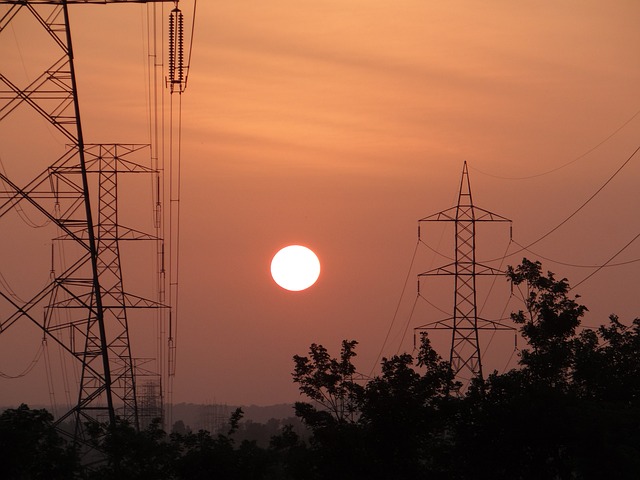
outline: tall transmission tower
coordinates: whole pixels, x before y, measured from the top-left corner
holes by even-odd
[[[85,422],[100,420],[114,424],[118,417],[140,428],[139,398],[158,411],[158,404],[149,397],[159,389],[147,382],[143,392],[136,393],[137,360],[132,353],[129,326],[129,313],[138,309],[155,309],[168,319],[169,326],[160,329],[171,331],[171,300],[164,302],[164,293],[152,300],[127,292],[124,287],[120,247],[124,241],[142,240],[157,245],[159,274],[164,277],[164,248],[162,210],[163,171],[158,165],[158,150],[151,145],[113,144],[89,144],[84,141],[68,6],[72,4],[171,3],[175,5],[171,19],[179,25],[178,38],[172,31],[172,67],[171,92],[183,93],[186,82],[183,59],[182,18],[175,0],[0,0],[5,9],[0,14],[0,37],[28,16],[41,30],[38,62],[47,54],[51,55],[38,76],[21,84],[3,69],[0,75],[0,127],[27,110],[54,128],[67,146],[55,160],[21,157],[21,167],[47,165],[29,181],[8,175],[0,158],[0,218],[4,223],[3,236],[12,231],[17,217],[38,216],[44,223],[54,225],[57,233],[51,240],[51,275],[44,288],[31,289],[26,299],[19,297],[3,279],[0,289],[0,336],[6,336],[25,322],[36,329],[75,362],[74,367],[79,374],[76,401],[66,413],[58,417],[57,424],[73,419],[75,440],[83,441]],[[156,206],[155,233],[149,233],[123,225],[119,221],[119,178],[124,174],[145,174],[154,177]],[[18,237],[15,257],[25,264],[31,255]],[[138,161],[136,156],[150,151],[151,160],[145,163]],[[54,259],[55,245],[65,252]]]
[[[504,275],[499,269],[476,262],[476,225],[480,222],[505,222],[512,223],[509,219],[478,207],[473,204],[467,164],[464,162],[457,205],[446,210],[430,215],[419,220],[418,235],[420,241],[421,223],[440,222],[450,222],[454,224],[455,232],[455,254],[453,262],[422,273],[418,275],[418,291],[420,295],[420,279],[427,277],[447,275],[454,277],[453,317],[429,323],[415,328],[414,331],[443,330],[450,330],[452,335],[449,359],[452,370],[458,380],[468,380],[477,376],[482,377],[482,356],[479,337],[479,330],[510,330],[514,329],[499,322],[478,317],[477,298],[477,278],[481,276]]]

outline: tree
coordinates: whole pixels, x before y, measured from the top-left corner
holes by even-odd
[[[361,422],[365,430],[373,468],[373,478],[413,478],[435,473],[439,470],[440,456],[445,444],[445,433],[449,425],[447,415],[449,404],[456,400],[448,395],[457,388],[449,363],[443,360],[432,347],[428,336],[423,333],[417,359],[407,353],[382,359],[381,374],[367,383],[363,397]]]
[[[180,435],[184,435],[191,432],[191,428],[185,424],[183,420],[177,420],[173,425],[171,431],[171,433],[179,434]]]
[[[309,351],[309,357],[294,356],[295,366],[293,376],[294,382],[299,384],[299,390],[322,408],[319,412],[313,405],[298,402],[295,407],[297,414],[312,424],[319,422],[335,421],[339,423],[354,422],[358,415],[360,398],[364,388],[354,381],[355,367],[352,362],[352,358],[356,356],[355,347],[358,342],[343,340],[339,359],[331,358],[327,350],[322,345],[312,344]]]
[[[3,478],[12,479],[64,479],[73,478],[79,469],[79,461],[76,452],[58,433],[53,423],[53,416],[44,409],[30,409],[26,404],[22,404],[16,409],[7,409],[0,416],[0,469]]]
[[[630,402],[634,394],[625,397],[621,385],[628,380],[632,392],[638,383],[640,343],[638,321],[630,328],[621,325],[614,315],[609,324],[594,331],[587,329],[578,334],[577,330],[587,308],[577,303],[578,296],[569,297],[570,288],[567,279],[557,280],[551,271],[543,275],[540,263],[524,259],[520,266],[508,268],[507,274],[516,286],[526,286],[525,309],[511,315],[530,347],[522,351],[518,368],[502,374],[495,372],[484,382],[479,381],[469,390],[456,415],[455,441],[456,457],[464,460],[455,464],[458,477],[517,478],[527,479],[550,478],[639,478],[640,410]]]
[[[186,480],[211,479],[223,480],[268,479],[275,463],[267,450],[259,447],[255,441],[243,441],[236,446],[235,434],[239,431],[243,412],[241,408],[237,408],[232,414],[229,421],[229,431],[225,434],[218,434],[214,436],[208,431],[202,430],[184,435],[171,434],[171,444],[176,446],[179,454],[175,462],[175,469],[177,478]]]
[[[115,425],[104,423],[94,423],[88,424],[89,430],[96,448],[105,454],[106,462],[96,467],[90,474],[90,479],[140,479],[155,480],[175,478],[174,466],[178,452],[174,445],[168,442],[166,434],[160,427],[160,419],[155,419],[145,430],[139,431],[125,421],[118,419]]]
[[[309,357],[294,355],[294,382],[299,384],[300,391],[315,403],[295,402],[295,414],[313,431],[310,440],[314,460],[309,467],[309,478],[329,478],[339,472],[343,479],[361,478],[363,473],[360,467],[366,464],[361,460],[364,454],[360,428],[357,422],[360,414],[360,404],[364,388],[354,380],[356,369],[352,361],[356,355],[355,348],[358,342],[343,340],[339,358],[332,358],[322,345],[312,344],[309,351]]]
[[[542,273],[541,263],[523,260],[522,264],[507,271],[515,285],[526,289],[524,309],[511,315],[528,343],[516,368],[504,373],[493,372],[486,380],[479,378],[461,395],[448,362],[442,360],[424,334],[417,355],[405,353],[382,359],[380,375],[360,384],[354,363],[357,342],[344,340],[338,357],[334,359],[322,345],[312,344],[308,356],[294,356],[293,378],[309,402],[296,402],[295,413],[310,430],[304,441],[291,425],[277,430],[281,423],[274,421],[265,426],[241,422],[243,413],[239,408],[230,416],[228,432],[213,435],[205,430],[194,433],[178,422],[169,438],[156,422],[140,433],[126,423],[91,425],[95,446],[106,455],[106,463],[85,472],[80,471],[76,453],[56,433],[51,415],[44,410],[30,410],[26,405],[0,414],[0,457],[2,478],[14,479],[49,478],[133,479],[342,480],[366,478],[370,480],[422,478],[451,479],[511,478],[522,479],[640,479],[640,318],[625,326],[614,314],[598,329],[578,330],[586,308],[569,296],[570,288],[567,279],[557,280],[552,272]],[[268,449],[256,442],[256,432],[272,433]]]
[[[518,286],[524,283],[526,287],[525,299],[526,313],[522,310],[511,314],[512,320],[517,324],[521,325],[520,332],[532,349],[522,349],[520,363],[535,381],[545,383],[550,386],[560,386],[566,384],[572,365],[575,333],[587,308],[574,300],[580,297],[569,298],[568,293],[570,289],[567,279],[556,280],[553,273],[541,274],[541,262],[532,262],[524,258],[521,264],[515,268],[508,266],[507,275],[514,285]]]
[[[621,323],[616,315],[610,315],[609,324],[600,326],[597,331],[587,330],[581,333],[576,343],[575,365],[573,376],[575,387],[583,397],[609,402],[618,402],[631,406],[640,406],[640,319],[636,318],[629,327]]]
[[[382,359],[382,374],[361,386],[353,380],[355,368],[351,360],[355,355],[355,341],[343,341],[340,359],[331,358],[324,346],[312,344],[309,357],[295,356],[294,381],[300,383],[301,392],[314,400],[317,406],[303,402],[296,403],[296,412],[312,430],[310,442],[313,478],[362,478],[379,479],[420,477],[429,472],[437,471],[435,457],[442,444],[446,422],[442,413],[446,403],[452,401],[447,393],[456,387],[450,365],[441,359],[431,346],[428,337],[424,334],[416,360],[410,353]]]
[[[272,473],[274,479],[282,480],[293,479],[307,480],[312,478],[310,453],[306,445],[295,431],[294,426],[290,424],[285,424],[279,434],[273,436],[270,441],[269,450],[272,455],[274,460]]]

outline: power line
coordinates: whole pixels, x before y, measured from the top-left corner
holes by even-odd
[[[384,340],[380,350],[374,362],[371,370],[368,377],[371,377],[381,357],[388,340],[394,324],[395,324],[402,300],[404,296],[414,263],[418,248],[419,242],[416,243],[409,267],[402,290],[393,316]]]
[[[510,177],[491,174],[472,167],[473,170],[490,177],[509,180],[522,180],[536,178],[555,172],[572,164],[583,158],[597,149],[613,137],[636,118],[640,114],[640,110],[637,110],[632,116],[605,138],[594,146],[575,158],[564,164],[542,173],[527,176],[517,177]]]
[[[640,258],[638,258],[622,262],[612,263],[605,265],[600,264],[594,265],[579,264],[564,262],[557,260],[552,259],[542,255],[529,249],[524,247],[516,241],[512,241],[517,245],[523,249],[519,251],[525,250],[534,255],[547,261],[560,265],[578,268],[592,268],[615,267],[622,266],[637,262],[640,262]]]
[[[26,376],[32,371],[39,361],[43,353],[43,343],[41,343],[33,358],[29,363],[25,369],[21,372],[17,374],[13,375],[0,371],[0,377],[6,379],[18,379]]]
[[[455,259],[440,252],[436,249],[432,247],[425,242],[420,238],[419,237],[419,242],[423,244],[430,250],[434,253],[446,259],[451,261],[455,261]]]
[[[442,313],[446,315],[450,314],[450,312],[446,311],[435,304],[429,300],[424,296],[420,293],[417,295],[421,298],[428,304],[435,309]]]
[[[189,44],[189,48],[187,58],[186,70],[184,84],[185,82],[185,90],[188,81],[188,77],[191,65],[191,60],[193,45],[195,26],[195,22],[197,6],[197,0],[194,0],[194,4],[193,8],[191,32]]]
[[[414,303],[409,316],[408,316],[402,336],[398,345],[398,348],[396,352],[396,355],[400,354],[399,353],[407,333],[410,324],[414,314],[417,303],[418,296],[416,296]],[[415,350],[415,345],[414,348]]]
[[[600,266],[593,272],[572,287],[574,289],[583,283],[597,273],[603,268],[608,265],[611,261],[621,253],[640,237],[640,232],[635,237],[611,257],[604,264]]]
[[[640,150],[639,145],[632,153],[610,177],[588,198],[574,211],[558,224],[539,238],[524,246],[514,240],[513,242],[521,248],[503,257],[498,257],[487,260],[484,262],[491,262],[499,260],[503,260],[507,257],[511,257],[525,251],[535,254],[546,260],[562,265],[581,268],[601,268],[605,266],[616,267],[640,261],[640,259],[636,259],[609,265],[586,265],[572,264],[567,262],[563,262],[550,259],[531,251],[530,247],[542,241],[556,231],[565,224],[591,202],[628,164]],[[451,258],[441,253],[420,239],[418,240],[435,253],[445,258]],[[640,113],[639,110],[634,117]]]
[[[640,145],[633,152],[611,176],[586,200],[572,213],[557,225],[539,238],[525,246],[521,246],[521,249],[509,254],[510,257],[528,249],[532,246],[538,243],[556,231],[565,224],[578,213],[598,195],[627,165],[640,150]],[[492,261],[499,260],[499,257],[487,261]]]

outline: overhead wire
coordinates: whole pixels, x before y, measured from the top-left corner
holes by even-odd
[[[155,3],[151,6],[147,5],[147,47],[149,67],[149,133],[152,145],[152,166],[158,173],[154,186],[154,224],[158,241],[156,245],[157,293],[159,303],[169,308],[159,310],[156,324],[157,352],[160,375],[163,380],[167,399],[169,423],[172,415],[171,410],[175,370],[179,300],[179,272],[181,156],[182,152],[182,97],[192,58],[197,0],[193,0],[193,15],[184,80],[179,76],[181,83],[174,91],[173,72],[167,81],[165,74],[166,66],[164,62],[167,32],[170,36],[170,47],[179,48],[169,54],[175,60],[182,69],[182,29],[167,31],[164,22],[166,10],[163,3],[158,13]],[[170,90],[169,101],[165,100],[167,88],[160,88],[159,72]],[[178,8],[179,2],[175,0],[171,14],[182,15]],[[169,202],[165,214],[162,207],[164,201]],[[173,92],[178,93],[178,100],[174,97]]]
[[[547,171],[537,174],[519,177],[510,177],[497,175],[488,173],[473,167],[469,167],[476,171],[487,176],[500,179],[511,180],[522,180],[535,178],[547,175],[562,169],[580,160],[599,148],[623,129],[637,117],[640,113],[640,108],[628,119],[620,126],[598,143],[583,153],[566,163]]]
[[[577,283],[570,287],[569,291],[573,290],[588,280],[602,269],[608,266],[617,266],[624,265],[638,261],[634,260],[629,262],[623,262],[616,264],[610,264],[614,259],[623,252],[639,238],[640,238],[640,233],[638,233],[628,242],[606,261],[602,264],[597,266],[596,270],[588,275]],[[515,353],[519,350],[517,346],[517,334],[516,332],[514,349],[503,371],[506,371]],[[522,303],[525,301],[524,295],[518,286],[518,290],[520,293]],[[580,267],[586,267],[583,265],[579,265],[565,264],[561,262],[555,262],[565,265]],[[581,328],[592,328],[582,325],[581,324]]]
[[[507,361],[502,371],[503,372],[507,372],[507,370],[512,361],[514,356],[519,350],[519,348],[517,346],[517,336],[515,336],[516,340],[515,344],[510,356]]]
[[[167,11],[163,2],[158,9],[155,2],[150,7],[147,3],[147,51],[149,67],[149,133],[152,147],[151,160],[155,174],[152,179],[153,199],[153,222],[156,234],[156,292],[158,303],[164,307],[157,309],[155,334],[156,338],[156,355],[157,372],[160,378],[162,399],[168,424],[172,424],[173,386],[173,379],[175,372],[176,328],[178,316],[178,277],[179,263],[178,259],[179,237],[179,195],[182,130],[182,99],[175,100],[173,87],[166,74],[167,34],[172,35],[165,23]],[[174,1],[174,10],[178,8],[178,1]],[[183,91],[183,87],[176,89],[176,93]]]
[[[169,113],[169,247],[169,293],[170,313],[168,339],[168,395],[171,400],[173,392],[173,379],[175,375],[178,332],[179,312],[180,230],[181,165],[182,143],[182,94],[186,88],[187,80],[191,64],[195,26],[195,19],[197,7],[197,0],[194,0],[192,16],[193,16],[184,79],[177,90],[171,89]],[[174,112],[174,93],[178,93],[177,112]],[[174,44],[182,45],[181,36]],[[174,131],[174,121],[177,122],[177,131]],[[175,4],[177,9],[178,2],[176,0]],[[178,55],[182,55],[181,48]],[[178,34],[182,35],[181,28]]]
[[[192,19],[191,33],[190,37],[188,54],[187,59],[187,63],[185,71],[185,78],[184,82],[185,84],[184,88],[186,88],[188,82],[188,78],[191,65],[191,61],[193,46],[195,28],[195,24],[197,5],[197,0],[194,0],[194,4],[193,8]]]
[[[154,269],[150,273],[150,281],[155,289],[155,300],[158,305],[163,305],[164,301],[162,294],[161,252],[162,236],[161,232],[162,224],[162,210],[161,197],[162,193],[161,176],[159,161],[160,154],[158,128],[158,74],[157,55],[156,6],[154,1],[152,10],[148,2],[141,10],[141,39],[143,46],[143,57],[142,62],[146,80],[145,85],[149,147],[149,162],[151,173],[148,178],[151,195],[149,197],[151,220],[155,237],[154,244],[155,250],[152,264]],[[164,407],[163,388],[164,382],[163,327],[165,314],[162,308],[156,308],[154,312],[153,332],[155,343],[155,372],[159,379],[160,404]]]
[[[419,292],[418,297],[422,299],[429,305],[440,312],[446,315],[448,315],[451,313],[446,311],[432,302],[426,297],[420,293]]]
[[[419,241],[421,243],[434,253],[446,259],[451,261],[455,261],[455,259],[440,252],[436,249],[432,247],[425,242],[420,238]]]
[[[481,316],[492,292],[498,277],[499,276],[494,274],[488,291],[480,308],[478,315]],[[484,352],[480,352],[482,357],[486,354],[490,347],[494,339],[498,329],[493,329],[490,337],[484,349]],[[498,271],[500,271],[507,256],[509,248],[513,242],[513,240],[510,236],[510,238],[506,248],[498,267]],[[508,300],[507,303],[500,317],[497,321],[500,322],[504,319],[504,313],[508,305]]]
[[[28,302],[27,301],[18,296],[4,276],[0,270],[0,284],[14,300],[24,304]]]
[[[593,200],[632,160],[640,150],[640,145],[633,152],[616,170],[601,186],[574,211],[558,224],[547,232],[535,240],[525,246],[521,246],[521,249],[509,254],[510,257],[528,249],[532,246],[538,243],[552,234],[564,225],[577,214]],[[487,261],[495,261],[499,259],[498,257]]]
[[[538,254],[530,250],[530,247],[536,244],[553,233],[566,223],[579,212],[601,192],[628,164],[640,150],[640,145],[632,153],[604,183],[571,214],[560,223],[541,237],[525,246],[513,240],[514,244],[518,245],[520,249],[507,256],[511,256],[523,251],[527,251],[534,254],[539,257],[552,262],[563,265],[580,268],[594,268],[596,269],[579,282],[571,287],[571,291],[588,280],[604,268],[609,267],[614,267],[626,265],[640,261],[640,259],[635,259],[617,263],[612,263],[614,259],[624,251],[640,237],[640,233],[635,236],[626,244],[605,262],[598,265],[582,265],[554,260]],[[604,141],[606,141],[637,116],[640,112],[638,112]],[[516,346],[510,357],[505,368],[505,372],[517,349],[517,332],[516,335]],[[604,142],[603,141],[591,150],[592,151]],[[505,307],[505,312],[508,305],[508,301]]]
[[[628,243],[619,250],[604,263],[571,288],[572,291],[574,289],[585,282],[597,273],[603,268],[605,267],[614,259],[640,237],[640,232],[635,237],[631,239]]]
[[[71,409],[72,402],[71,397],[70,378],[68,364],[69,356],[64,354],[63,349],[58,346],[64,344],[62,329],[55,329],[55,334],[58,340],[56,345],[60,361],[63,387],[67,404],[67,411]],[[64,272],[67,268],[67,263],[66,252],[64,246],[66,242],[62,241],[57,241],[58,251],[58,261],[60,266],[60,270]],[[71,324],[71,316],[70,309],[52,309],[52,318],[58,317],[62,314],[66,315],[65,324]],[[52,243],[52,252],[50,278],[50,282],[54,282],[56,278],[55,249],[55,245]],[[73,374],[73,384],[79,388],[80,382],[78,372],[79,365],[74,361],[71,365],[71,370]],[[54,203],[54,214],[56,218],[61,218],[61,206],[59,202]],[[63,234],[63,229],[57,224],[58,235],[59,239]],[[62,295],[66,295],[65,289],[58,289],[58,293]]]
[[[149,71],[150,134],[152,147],[151,158],[152,166],[155,172],[152,178],[152,186],[154,198],[153,212],[154,216],[153,220],[156,236],[156,293],[158,303],[162,305],[166,304],[166,277],[165,262],[166,226],[164,209],[165,191],[165,155],[166,151],[165,142],[165,89],[161,87],[164,79],[165,37],[164,23],[165,13],[165,5],[161,5],[160,13],[158,13],[157,3],[153,3],[151,9],[147,3],[147,44]],[[167,326],[170,321],[170,309],[161,308],[156,310],[156,366],[162,386],[161,391],[162,396],[168,387],[166,357],[165,353],[166,345]],[[168,401],[167,412],[170,425],[172,418],[172,403]]]
[[[51,222],[51,220],[45,220],[43,224],[38,224],[31,219],[21,206],[20,199],[15,199],[17,198],[13,197],[9,201],[13,206],[13,208],[24,223],[28,226],[32,228],[37,229],[42,228],[48,226]],[[0,169],[3,175],[8,178],[2,157],[0,155]],[[0,183],[7,189],[5,182],[0,179]]]
[[[451,258],[444,255],[421,240],[420,229],[418,231],[418,240],[415,246],[410,264],[396,308],[382,345],[370,372],[369,377],[371,377],[376,368],[384,350],[389,340],[390,335],[397,318],[399,311],[413,267],[420,242],[422,243],[434,253],[451,260]],[[418,292],[409,316],[396,354],[399,352],[403,343],[411,320],[416,307],[418,298],[422,298],[429,304],[438,310],[446,314],[448,313],[437,306],[424,297]],[[441,232],[439,243],[441,244],[444,232]]]
[[[511,354],[501,372],[506,372],[513,359],[514,355],[519,351],[518,344],[518,332],[517,329],[514,333],[514,348],[511,353]],[[500,318],[505,318],[505,313],[511,300],[514,296],[513,291],[513,283],[510,294],[501,313]],[[519,286],[516,286],[519,293],[520,293],[521,299],[520,299],[523,303],[525,302],[524,295],[521,291]]]
[[[494,275],[489,289],[485,297],[480,309],[479,314],[482,315],[482,314],[497,280],[498,275]],[[507,257],[508,250],[512,243],[515,243],[512,238],[510,238],[497,270],[501,271],[503,264]]]
[[[392,330],[396,320],[406,289],[413,267],[415,259],[418,249],[419,242],[416,243],[407,274],[400,295],[393,317],[386,334],[382,345],[374,362],[371,370],[368,377],[371,377],[376,368],[388,341]]]
[[[49,357],[48,346],[45,333],[42,340],[43,352],[45,371],[48,386],[51,411],[54,416],[54,418],[57,417],[57,404],[56,399],[54,382],[52,368],[51,363]]]
[[[573,212],[561,222],[538,239],[524,246],[513,240],[511,240],[505,252],[501,258],[501,265],[507,257],[512,256],[525,250],[530,251],[529,248],[546,238],[560,228],[576,215],[600,193],[629,163],[635,156],[640,149],[639,145],[633,152],[603,184]],[[583,266],[597,269],[573,287],[574,288],[586,281],[606,266],[618,266],[636,262],[640,259],[636,259],[618,264],[611,264],[613,260],[639,238],[640,234],[638,234],[629,242],[611,257],[604,264],[595,266]],[[633,116],[606,138],[595,146],[580,156],[568,163],[551,171],[544,173],[550,173],[570,164],[589,154],[611,138],[640,114],[640,109]],[[420,239],[418,240],[433,252],[445,258],[453,260],[430,246]],[[517,334],[516,332],[515,343],[515,348],[505,366],[505,371],[517,350]],[[508,254],[509,247],[512,242],[521,248],[515,252]],[[480,310],[482,311],[488,299],[488,294]],[[503,313],[507,310],[511,295],[505,306]],[[493,288],[496,279],[494,278],[491,288]],[[562,264],[571,265],[563,262],[556,262]],[[488,261],[494,261],[500,259],[496,258]],[[408,323],[405,329],[405,334],[408,327]],[[493,334],[490,341],[490,343],[493,339]]]
[[[170,277],[170,287],[172,287],[172,297],[171,304],[174,316],[173,321],[170,325],[172,328],[170,335],[172,353],[170,350],[172,368],[169,372],[170,377],[175,375],[176,349],[178,330],[179,298],[179,280],[180,258],[179,252],[180,240],[180,194],[181,172],[181,144],[182,112],[182,96],[178,95],[178,112],[177,155],[175,159],[175,171],[173,166],[174,160],[172,156],[170,158],[171,168],[170,179],[170,202],[172,202],[172,207],[170,210],[170,231],[171,241],[173,245],[170,249],[170,263],[172,270]],[[175,190],[173,186],[175,180]],[[175,179],[172,177],[175,173]]]
[[[557,225],[535,240],[523,246],[523,245],[514,240],[512,241],[521,248],[507,255],[509,257],[513,256],[525,251],[538,255],[530,250],[530,247],[540,242],[555,232],[564,225],[584,208],[627,166],[640,150],[640,146],[638,146],[603,184],[575,210]],[[640,259],[634,259],[629,261],[612,264],[609,262],[635,241],[637,237],[635,237],[622,250],[617,253],[607,262],[601,265],[581,265],[553,260],[540,256],[542,258],[563,265],[584,268],[596,268],[595,272],[584,279],[581,283],[585,281],[603,268],[608,267],[620,266],[640,261]],[[640,114],[640,109],[622,126],[606,139],[607,140]],[[424,242],[421,242],[434,252],[446,258],[449,258],[431,247]],[[484,261],[489,262],[500,260],[500,256]]]
[[[418,296],[415,297],[414,303],[406,322],[404,330],[396,351],[396,355],[398,355],[399,354],[407,334],[409,327],[410,324],[417,304]]]
[[[640,261],[640,258],[638,258],[626,261],[614,263],[610,263],[606,265],[596,264],[581,264],[565,262],[553,259],[533,251],[528,248],[526,248],[516,241],[515,240],[512,242],[521,247],[521,251],[525,250],[530,253],[541,259],[560,265],[578,268],[592,268],[615,267],[622,266],[638,262]]]
[[[417,302],[418,298],[421,298],[428,304],[445,315],[450,313],[436,305],[420,293],[420,289],[418,286],[418,293],[404,329],[401,340],[399,344],[397,352],[399,352],[406,336]],[[449,256],[445,255],[422,240],[419,228],[418,235],[418,244],[421,243],[434,253],[451,261],[455,261],[455,259]],[[507,253],[513,240],[511,238],[501,258],[500,269],[504,261],[507,257]],[[495,284],[496,278],[494,277],[490,290],[481,308],[482,311],[487,302],[491,292]],[[391,326],[385,339],[385,344],[387,340],[392,327]],[[441,243],[444,232],[442,231],[440,241]],[[415,338],[414,340],[414,351],[415,349]],[[406,286],[406,280],[405,282],[405,288]],[[380,355],[378,357],[379,360]]]
[[[22,378],[28,375],[35,367],[39,361],[42,356],[43,352],[43,344],[41,343],[29,364],[18,374],[9,374],[5,372],[0,371],[0,377],[5,379],[12,380]]]
[[[598,195],[628,164],[640,150],[640,145],[633,152],[611,176],[585,201],[572,213],[555,227],[533,242],[529,243],[526,248],[528,248],[538,243],[556,231],[565,224],[578,213]]]

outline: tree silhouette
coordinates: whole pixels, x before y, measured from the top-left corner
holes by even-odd
[[[415,355],[405,353],[382,359],[380,375],[365,382],[356,381],[356,341],[345,340],[336,359],[322,345],[312,344],[307,356],[294,356],[293,380],[307,400],[295,403],[295,414],[309,429],[310,435],[303,438],[291,427],[274,421],[264,426],[242,421],[243,411],[238,408],[230,418],[228,432],[215,435],[203,430],[194,433],[178,423],[169,437],[156,422],[140,433],[122,421],[113,426],[91,424],[95,446],[106,455],[107,461],[90,469],[80,469],[75,451],[56,433],[51,415],[44,410],[32,410],[24,405],[0,414],[0,477],[9,479],[70,478],[105,479],[175,479],[330,480],[445,479],[640,479],[640,318],[626,326],[613,314],[607,324],[593,330],[579,327],[587,308],[577,302],[566,279],[557,280],[552,272],[543,273],[541,264],[524,259],[520,265],[508,268],[507,277],[523,291],[524,307],[511,315],[528,345],[520,354],[518,366],[504,373],[493,372],[485,379],[475,378],[468,390],[461,394],[449,364],[438,355],[425,334]],[[272,435],[267,447],[266,435]]]
[[[433,349],[425,334],[416,359],[409,353],[382,359],[381,374],[363,386],[354,381],[355,367],[351,361],[355,355],[355,341],[343,341],[340,358],[332,358],[323,346],[312,344],[309,357],[295,356],[294,381],[300,384],[300,391],[314,401],[315,405],[303,402],[296,403],[296,412],[311,429],[310,450],[313,467],[308,478],[361,478],[378,479],[419,477],[436,469],[432,453],[437,449],[446,428],[442,412],[451,399],[447,393],[456,387],[449,364],[443,361]]]
[[[569,285],[566,279],[556,280],[553,273],[542,274],[540,262],[531,262],[525,258],[517,268],[508,267],[507,275],[516,287],[524,283],[526,287],[525,304],[527,312],[521,310],[510,315],[515,324],[521,325],[520,332],[532,349],[522,349],[520,363],[535,381],[542,381],[558,386],[565,384],[572,365],[575,333],[587,308],[568,297]]]
[[[53,416],[44,409],[30,409],[26,404],[22,404],[16,409],[6,409],[0,416],[0,477],[8,479],[64,479],[73,478],[79,467],[77,453],[58,433],[53,424]]]
[[[511,316],[528,345],[520,354],[518,367],[504,373],[493,372],[486,380],[476,378],[467,392],[460,396],[449,367],[431,347],[428,337],[424,336],[417,357],[405,354],[383,359],[379,376],[368,381],[362,390],[351,388],[355,342],[343,342],[342,358],[333,359],[321,345],[312,345],[310,357],[295,357],[294,380],[300,384],[300,391],[314,401],[316,405],[300,402],[295,411],[312,429],[310,448],[313,478],[454,478],[467,479],[498,478],[538,479],[609,478],[640,478],[640,320],[635,320],[629,328],[612,315],[607,326],[578,332],[587,308],[577,302],[578,296],[571,297],[567,278],[558,280],[552,272],[543,273],[540,263],[524,259],[520,265],[508,268],[507,275],[514,285],[524,290],[524,308]],[[351,398],[350,417],[340,415],[339,400]]]
[[[310,404],[296,403],[296,409],[300,415],[307,418],[311,423],[335,421],[339,423],[353,422],[357,419],[363,387],[354,381],[355,367],[351,360],[356,356],[355,348],[358,342],[343,340],[339,359],[331,358],[327,350],[322,345],[312,344],[309,351],[309,357],[294,356],[295,369],[293,375],[294,382],[299,384],[300,391],[320,406],[320,411]]]
[[[640,341],[638,320],[634,321],[632,328],[623,327],[615,316],[611,317],[609,326],[594,331],[588,329],[576,334],[587,308],[568,296],[571,287],[566,279],[556,280],[553,273],[542,274],[541,263],[524,259],[520,266],[508,268],[507,276],[517,285],[526,286],[525,309],[511,315],[530,347],[521,352],[519,367],[503,374],[493,373],[485,381],[477,380],[461,403],[457,416],[454,443],[457,457],[464,460],[456,464],[456,474],[464,478],[520,478],[524,479],[553,478],[640,478],[640,411],[633,401],[639,366]],[[631,387],[626,391],[620,386],[628,380]]]

